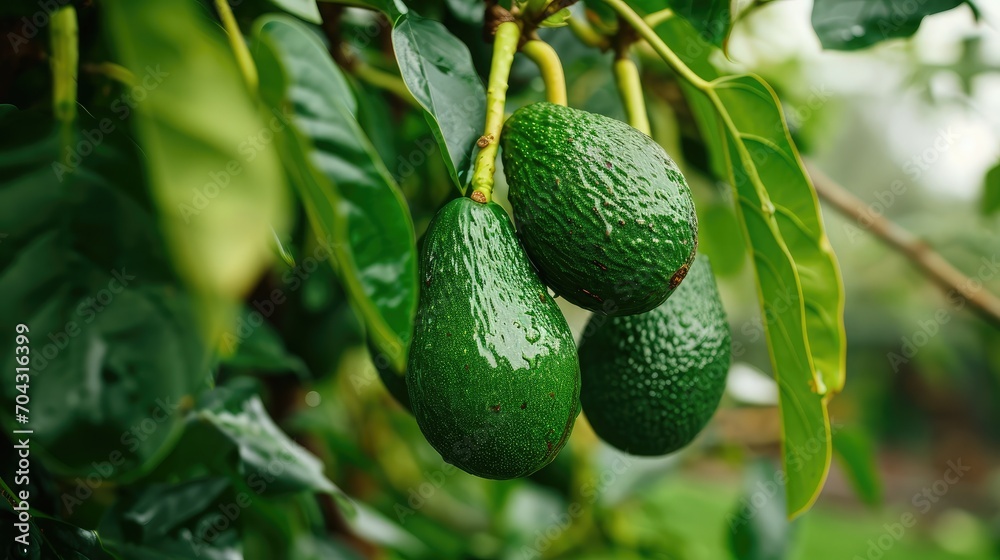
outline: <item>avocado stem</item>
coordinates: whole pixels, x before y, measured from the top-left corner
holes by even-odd
[[[533,39],[526,42],[520,50],[538,66],[545,86],[547,101],[564,106],[568,104],[567,97],[566,82],[561,61],[556,51],[546,42],[537,39]]]
[[[580,17],[573,15],[567,20],[568,26],[571,31],[581,42],[590,47],[597,48],[603,51],[611,47],[611,43],[607,37],[596,30],[584,17]]]
[[[629,55],[627,47],[618,54],[613,64],[617,87],[621,96],[628,121],[630,125],[648,136],[652,134],[648,118],[638,69],[634,61]]]
[[[496,32],[493,55],[487,90],[486,113],[484,132],[477,144],[480,150],[476,157],[473,175],[471,183],[473,188],[472,199],[485,204],[492,199],[492,194],[500,134],[504,120],[506,96],[510,71],[521,35],[521,29],[515,21],[506,21],[499,25]]]
[[[679,75],[696,88],[706,93],[711,89],[711,85],[688,67],[655,32],[650,25],[623,0],[604,0],[618,15],[623,20],[633,27],[640,37],[645,40],[658,55]]]
[[[73,141],[73,127],[77,114],[77,90],[79,53],[78,40],[78,26],[76,10],[71,4],[56,11],[51,18],[51,26],[50,40],[51,48],[50,65],[53,81],[53,114],[60,123],[61,146],[69,146]]]
[[[215,5],[233,51],[248,88],[252,91],[257,91],[259,79],[256,67],[235,17],[227,0],[215,0]]]

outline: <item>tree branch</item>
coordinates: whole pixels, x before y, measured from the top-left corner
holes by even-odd
[[[975,281],[954,267],[923,240],[883,216],[872,213],[867,205],[813,165],[807,162],[806,166],[819,196],[844,215],[857,220],[863,219],[869,222],[867,229],[885,243],[898,251],[947,293],[954,292],[962,296],[982,318],[993,325],[1000,327],[1000,298],[983,288],[980,280],[978,288],[974,287]]]

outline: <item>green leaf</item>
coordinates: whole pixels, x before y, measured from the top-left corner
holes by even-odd
[[[876,461],[875,447],[867,433],[856,428],[850,428],[840,427],[833,435],[833,447],[844,471],[861,501],[870,506],[880,505],[882,501],[882,486]]]
[[[700,40],[721,48],[728,38],[734,21],[733,13],[730,0],[629,0],[629,4],[640,14],[647,15],[664,10],[671,10],[684,19],[697,31]]]
[[[305,449],[296,443],[271,419],[258,395],[260,388],[254,379],[243,377],[233,379],[201,397],[194,410],[189,414],[183,435],[170,455],[144,480],[170,482],[213,475],[228,477],[238,492],[246,493],[252,502],[259,498],[286,498],[293,494],[320,493],[331,495],[346,514],[353,514],[354,504],[325,476],[323,464]]]
[[[769,461],[761,460],[753,463],[749,466],[744,486],[744,491],[734,511],[727,517],[729,551],[735,560],[783,560],[790,557],[791,543],[796,531],[797,524],[788,522],[785,507],[785,488],[780,479],[781,473]]]
[[[77,560],[118,560],[117,556],[108,551],[95,531],[86,530],[55,519],[45,518],[35,516],[30,523],[28,541],[30,545],[26,548],[19,544],[4,543],[4,550],[15,551],[18,555],[8,557],[28,560],[72,559]],[[7,507],[0,508],[0,521],[8,528],[18,521],[12,513],[8,513],[9,505],[3,504]]]
[[[450,175],[463,195],[471,178],[474,152],[485,122],[485,90],[473,64],[471,55],[465,44],[453,35],[441,23],[423,18],[411,11],[397,18],[392,33],[393,47],[402,77],[411,93],[426,111],[426,117],[439,145]]]
[[[315,230],[328,250],[333,251],[346,289],[365,322],[369,336],[378,349],[386,354],[399,372],[405,368],[406,352],[416,308],[417,280],[415,239],[408,207],[395,182],[349,110],[350,90],[338,86],[345,83],[322,43],[306,28],[292,19],[267,16],[255,24],[255,54],[265,89],[262,93],[275,110],[291,102],[294,112],[281,140],[283,157]]]
[[[989,216],[1000,210],[1000,163],[987,172],[984,179],[983,192],[981,207],[982,215]]]
[[[316,0],[269,0],[275,5],[289,13],[311,23],[318,24],[322,24],[322,18],[318,8]]]
[[[127,559],[163,560],[233,560],[243,557],[240,534],[244,510],[254,504],[248,495],[236,495],[229,479],[221,477],[199,477],[178,482],[154,483],[119,490],[119,498],[102,520],[100,531],[107,545]]]
[[[0,141],[0,227],[7,236],[0,244],[0,325],[12,333],[17,322],[30,327],[31,365],[29,423],[38,453],[50,469],[65,474],[91,474],[95,463],[109,466],[104,478],[118,478],[145,466],[166,451],[180,425],[176,409],[204,384],[208,374],[207,351],[192,324],[197,320],[193,299],[180,289],[166,261],[164,245],[142,195],[143,176],[130,138],[118,131],[105,133],[95,146],[86,136],[76,135],[73,144],[92,147],[71,170],[53,164],[60,159],[60,129],[52,122],[27,113],[9,113],[3,120],[3,129],[23,131]],[[1,387],[4,425],[12,429],[15,399],[21,394],[12,382]],[[9,363],[14,363],[14,345],[5,345],[0,354]],[[93,139],[99,123],[87,120],[80,124]],[[103,119],[104,129],[115,129],[111,120]]]
[[[978,13],[973,2],[965,0],[860,0],[846,2],[841,0],[814,0],[811,23],[825,49],[849,50],[861,49],[889,39],[909,37],[914,34],[925,16],[949,10],[967,3]]]
[[[827,401],[844,386],[846,345],[843,322],[844,293],[837,262],[825,234],[818,199],[791,138],[776,95],[759,77],[751,75],[719,76],[707,61],[713,50],[697,39],[688,25],[658,25],[657,34],[680,56],[692,61],[691,69],[709,82],[702,91],[688,84],[683,88],[710,150],[721,151],[729,180],[735,191],[737,211],[751,252],[774,374],[779,386],[783,433],[783,463],[788,475],[788,510],[792,518],[809,508],[818,495],[828,472],[832,453]]]
[[[272,258],[273,227],[281,234],[288,220],[285,182],[273,141],[277,117],[264,118],[247,90],[235,60],[217,28],[207,21],[194,0],[165,0],[154,2],[111,0],[103,4],[105,32],[117,52],[119,61],[138,78],[141,88],[131,121],[137,130],[153,192],[174,258],[185,279],[214,302],[234,301],[246,293]]]

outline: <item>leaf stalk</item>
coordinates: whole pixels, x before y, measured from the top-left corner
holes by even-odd
[[[497,27],[494,44],[494,50],[487,90],[486,113],[484,132],[477,143],[480,149],[476,157],[473,175],[471,183],[473,188],[472,198],[478,202],[483,203],[491,201],[496,167],[495,161],[498,151],[500,136],[505,114],[506,95],[511,66],[521,37],[521,29],[515,21],[505,21]]]
[[[565,77],[561,61],[556,51],[546,42],[533,38],[525,43],[521,51],[538,66],[545,86],[547,101],[556,104],[566,106],[568,101]]]

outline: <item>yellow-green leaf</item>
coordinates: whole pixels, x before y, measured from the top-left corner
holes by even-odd
[[[282,231],[287,223],[288,203],[284,177],[273,143],[273,135],[245,85],[234,58],[221,35],[193,0],[164,0],[153,2],[112,0],[102,3],[107,35],[111,38],[119,62],[136,76],[136,83],[111,107],[120,118],[134,126],[143,152],[153,195],[174,258],[183,277],[200,292],[218,300],[236,300],[249,290],[272,258],[273,229]]]
[[[711,166],[716,173],[722,171],[735,190],[738,213],[751,250],[774,375],[779,385],[784,465],[787,478],[787,508],[791,518],[807,510],[816,499],[828,472],[833,450],[826,402],[844,386],[846,344],[843,326],[844,297],[839,268],[824,231],[817,197],[791,138],[775,93],[758,77],[752,75],[722,76],[708,61],[715,48],[700,38],[690,25],[674,16],[656,25],[657,36],[706,83],[682,85],[709,150]]]

